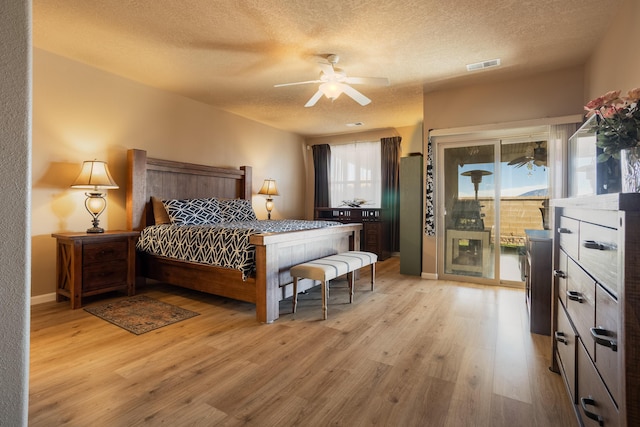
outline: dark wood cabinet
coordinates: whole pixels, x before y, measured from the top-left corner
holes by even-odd
[[[537,334],[550,335],[551,328],[552,282],[552,236],[549,230],[525,230],[525,248],[524,265],[527,309],[529,313],[530,331]]]
[[[359,223],[363,224],[363,229],[361,235],[361,250],[372,252],[378,255],[378,260],[384,260],[390,256],[390,251],[388,245],[388,224],[384,219],[381,209],[373,208],[315,208],[315,220],[331,220],[343,223]]]
[[[551,201],[554,208],[554,246],[553,253],[554,275],[552,329],[553,333],[552,370],[562,374],[581,425],[628,426],[640,426],[640,354],[637,349],[640,344],[640,245],[640,194],[624,194],[620,193]]]
[[[84,297],[117,290],[125,291],[129,295],[133,295],[135,291],[135,244],[139,235],[137,231],[109,231],[99,234],[77,233],[56,233],[51,235],[57,240],[56,272],[57,276],[57,301],[69,300],[72,309],[80,308]]]

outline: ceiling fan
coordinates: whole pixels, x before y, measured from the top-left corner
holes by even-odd
[[[385,86],[390,84],[388,78],[376,77],[348,77],[344,70],[336,67],[339,60],[339,55],[331,54],[326,57],[327,62],[318,62],[321,69],[319,79],[315,80],[290,83],[277,84],[273,87],[279,87],[320,83],[318,90],[305,105],[305,107],[313,107],[323,95],[334,101],[343,93],[347,95],[363,106],[368,104],[372,101],[359,91],[350,86],[353,84],[363,84]]]
[[[528,149],[525,155],[515,159],[511,160],[507,165],[514,166],[517,168],[527,165],[530,169],[533,165],[538,166],[546,166],[547,162],[547,151],[546,147],[542,147],[543,141],[535,141],[536,146],[532,150]]]

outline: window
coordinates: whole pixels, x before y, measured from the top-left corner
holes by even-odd
[[[364,200],[364,205],[371,208],[381,208],[381,148],[379,140],[374,142],[363,142],[335,145],[331,145],[330,197],[332,207],[348,206],[347,201]]]

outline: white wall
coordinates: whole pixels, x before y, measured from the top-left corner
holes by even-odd
[[[0,94],[0,175],[2,203],[0,203],[0,233],[2,240],[0,247],[0,272],[2,295],[0,302],[1,319],[0,330],[0,425],[13,426],[27,425],[28,403],[29,331],[29,238],[30,166],[31,81],[31,2],[22,0],[5,0],[0,3]]]

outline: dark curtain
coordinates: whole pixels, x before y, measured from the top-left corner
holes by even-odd
[[[388,225],[387,246],[391,252],[399,252],[399,182],[400,168],[401,146],[402,137],[396,136],[397,137],[381,138],[381,170],[382,192],[382,208],[384,217],[387,221]]]
[[[312,145],[315,175],[314,186],[314,207],[330,207],[329,185],[330,175],[331,150],[328,144]]]

